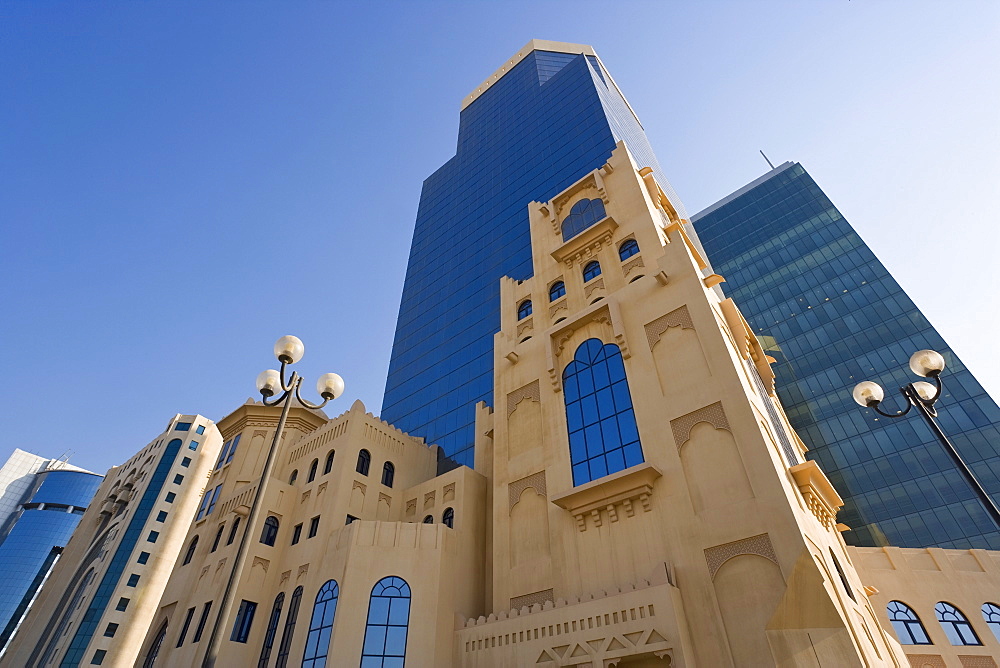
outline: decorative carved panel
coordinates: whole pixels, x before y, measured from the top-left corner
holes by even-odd
[[[554,589],[548,589],[516,597],[510,598],[510,605],[511,609],[519,609],[525,606],[529,607],[535,604],[543,604],[550,601],[554,601]]]
[[[455,491],[456,485],[454,482],[447,485],[443,488],[443,501],[447,502],[455,498]]]
[[[724,429],[731,432],[731,428],[720,401],[670,421],[671,428],[675,442],[679,448],[690,439],[690,432],[694,425],[700,422],[707,422],[717,429]]]
[[[507,417],[511,415],[520,401],[524,399],[531,399],[536,402],[540,402],[540,389],[538,379],[530,383],[507,394]]]
[[[547,496],[545,474],[543,470],[516,481],[509,483],[509,511],[516,504],[524,490],[530,487],[543,498]]]
[[[751,554],[761,556],[771,561],[777,565],[778,561],[772,545],[767,534],[765,533],[751,537],[709,548],[704,550],[711,577],[714,581],[717,572],[726,561],[737,556]]]
[[[645,325],[645,329],[649,345],[651,349],[659,340],[662,334],[671,327],[679,326],[688,329],[695,329],[686,305],[678,308],[664,315]]]
[[[595,280],[588,283],[585,287],[585,298],[589,299],[593,293],[597,290],[604,290],[605,287],[603,277]]]
[[[643,260],[641,256],[636,256],[625,263],[622,267],[623,274],[627,278],[630,272],[634,269],[638,267],[645,267]]]

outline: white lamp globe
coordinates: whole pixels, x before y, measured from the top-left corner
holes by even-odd
[[[274,395],[280,387],[280,376],[278,371],[272,369],[268,369],[260,373],[256,380],[256,385],[261,394],[266,398]]]
[[[937,388],[929,382],[919,381],[912,384],[920,398],[926,401],[930,401],[934,399],[937,392]]]
[[[317,381],[317,392],[325,399],[332,400],[341,396],[345,388],[344,380],[337,373],[327,373],[319,377]]]
[[[871,381],[865,381],[858,384],[854,389],[852,394],[856,403],[863,407],[868,407],[876,405],[882,401],[884,397],[883,389],[876,383]]]
[[[923,377],[933,377],[941,373],[945,367],[945,360],[941,354],[933,350],[926,349],[915,352],[911,357],[909,361],[910,369],[916,374]]]
[[[291,335],[287,335],[280,338],[275,344],[274,349],[274,353],[278,360],[287,364],[292,364],[298,362],[302,357],[304,353],[304,345],[300,339]]]

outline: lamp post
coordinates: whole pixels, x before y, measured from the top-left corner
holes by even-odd
[[[259,375],[256,382],[265,406],[282,406],[282,410],[253,499],[218,613],[212,628],[207,650],[202,663],[203,668],[214,668],[224,639],[223,626],[233,609],[236,585],[239,581],[247,559],[251,534],[262,511],[261,502],[274,467],[277,452],[293,398],[300,405],[309,409],[319,409],[343,393],[344,381],[338,374],[328,373],[320,376],[317,382],[317,391],[324,401],[319,404],[313,404],[301,398],[300,389],[303,378],[293,371],[286,381],[286,367],[300,360],[304,353],[304,344],[295,336],[283,336],[275,343],[274,352],[281,365],[279,370],[267,369]],[[268,401],[280,391],[280,396]]]
[[[1000,510],[990,497],[943,431],[935,419],[937,415],[934,405],[940,397],[943,387],[940,375],[945,366],[945,360],[941,354],[933,350],[920,350],[913,354],[909,361],[909,367],[916,375],[933,379],[934,384],[923,381],[910,383],[899,389],[907,403],[905,408],[894,413],[888,413],[878,408],[884,397],[883,389],[876,382],[866,381],[857,384],[853,391],[853,398],[859,405],[873,409],[880,415],[890,418],[903,417],[915,406],[977,496],[994,523],[1000,528]]]

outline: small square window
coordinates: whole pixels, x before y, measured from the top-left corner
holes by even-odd
[[[132,573],[128,578],[126,586],[131,587],[135,587],[139,581],[140,577],[139,574]]]
[[[197,450],[198,446],[199,446],[199,442],[195,441],[190,441],[189,444],[189,449],[193,450]]]
[[[292,546],[298,543],[300,539],[303,526],[301,522],[293,527],[293,532],[291,542]]]
[[[174,485],[175,484],[180,484],[184,481],[184,476],[180,474],[176,474],[173,480]]]
[[[192,423],[188,422],[178,422],[175,427],[175,431],[186,431],[190,430]]]
[[[121,597],[118,602],[116,606],[116,611],[124,611],[127,609],[130,599],[125,597]]]
[[[167,519],[168,513],[165,511],[159,511],[156,518],[156,521],[161,523],[165,521]]]
[[[188,457],[184,457],[181,462],[181,466],[186,468],[190,466],[192,460]]]
[[[166,494],[165,501],[168,503],[173,503],[177,495],[173,492],[169,492]]]
[[[316,516],[310,520],[310,524],[308,533],[307,538],[311,538],[317,535],[320,517]]]
[[[96,650],[91,662],[90,661],[91,665],[102,665],[107,652],[102,649]]]
[[[203,425],[198,425],[196,429],[196,433],[200,435],[205,433],[205,426]]]
[[[104,632],[104,637],[114,637],[119,626],[117,623],[109,623],[106,628]]]
[[[157,541],[159,534],[159,532],[155,531],[150,531],[147,537],[147,542],[155,543]]]
[[[145,564],[149,561],[150,553],[146,552],[141,552],[136,561],[140,564]]]

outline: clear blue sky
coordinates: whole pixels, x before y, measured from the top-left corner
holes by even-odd
[[[255,374],[272,365],[271,345],[280,334],[295,333],[307,344],[301,369],[310,384],[326,370],[343,374],[348,390],[328,413],[345,411],[357,397],[378,412],[421,182],[455,152],[460,100],[532,37],[593,44],[636,110],[668,175],[690,212],[696,212],[766,171],[760,148],[775,162],[800,160],[994,396],[1000,396],[1000,355],[995,351],[1000,151],[1000,3],[991,2],[575,2],[1,3],[0,8],[0,265],[5,276],[0,337],[5,356],[2,457],[15,447],[54,457],[73,450],[72,462],[102,472],[146,445],[177,411],[220,418],[253,394]]]

